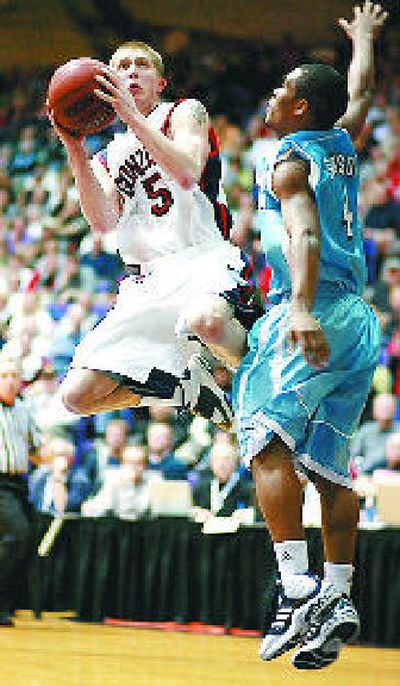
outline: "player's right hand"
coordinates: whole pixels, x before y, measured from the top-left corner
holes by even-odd
[[[297,344],[300,346],[302,354],[308,365],[319,369],[327,366],[329,359],[330,351],[329,346],[322,328],[317,319],[309,312],[305,310],[292,310],[290,317],[288,337],[289,348],[292,352]]]
[[[73,146],[77,144],[77,142],[80,146],[85,137],[83,135],[75,134],[77,135],[72,134],[59,124],[55,119],[53,110],[49,109],[48,102],[46,102],[46,112],[49,119],[58,137],[65,147]]]

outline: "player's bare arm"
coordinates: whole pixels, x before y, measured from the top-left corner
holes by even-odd
[[[273,174],[273,186],[274,192],[281,202],[281,211],[290,242],[289,264],[291,273],[292,292],[291,301],[291,319],[289,329],[289,345],[293,349],[296,343],[300,345],[302,353],[308,364],[317,368],[326,365],[329,355],[329,347],[320,324],[311,312],[315,296],[318,281],[320,245],[319,225],[317,207],[312,195],[308,180],[308,168],[302,160],[291,159],[278,164]]]
[[[209,151],[209,141],[208,137],[209,125],[209,117],[206,109],[199,100],[189,99],[182,102],[174,111],[171,118],[171,138],[176,146],[182,150],[186,150],[191,156],[194,167],[193,172],[195,183],[199,181],[205,165]]]
[[[208,117],[206,112],[198,101],[192,100],[184,101],[176,108],[171,117],[170,135],[167,137],[153,127],[147,119],[138,109],[126,81],[114,70],[108,68],[104,70],[104,76],[98,75],[97,80],[100,87],[95,91],[98,97],[111,104],[119,118],[135,133],[154,160],[184,188],[189,188],[199,181],[206,160],[208,149]]]
[[[347,129],[353,141],[360,135],[372,98],[374,87],[374,41],[379,34],[388,16],[387,12],[382,9],[381,5],[366,1],[361,9],[358,5],[354,7],[354,17],[350,22],[342,18],[337,21],[339,25],[352,42],[353,54],[348,75],[348,83],[349,101],[347,111],[335,125]]]
[[[66,130],[58,126],[51,111],[48,112],[49,118],[59,138],[66,150],[70,167],[72,171],[79,196],[82,212],[93,231],[106,232],[115,228],[119,215],[118,194],[110,176],[99,164],[92,166],[84,146],[84,136],[78,137],[70,135]]]

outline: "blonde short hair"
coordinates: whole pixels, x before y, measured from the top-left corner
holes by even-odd
[[[141,49],[146,52],[149,56],[153,65],[157,71],[160,76],[164,76],[164,65],[163,60],[160,54],[153,48],[148,44],[142,41],[136,40],[131,40],[133,41],[128,41],[120,45],[115,51],[112,56],[110,61],[112,66],[115,57],[120,51],[124,50],[128,50]]]

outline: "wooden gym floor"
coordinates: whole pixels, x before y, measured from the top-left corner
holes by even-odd
[[[270,663],[263,663],[257,656],[258,639],[221,636],[197,635],[77,623],[66,620],[66,615],[45,613],[42,620],[33,620],[30,611],[17,613],[15,629],[0,628],[0,686],[226,686],[314,686],[400,686],[400,650],[349,647],[344,650],[339,661],[328,668],[315,672],[300,672],[295,670],[284,656]]]

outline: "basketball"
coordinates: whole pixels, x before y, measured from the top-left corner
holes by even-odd
[[[57,68],[50,80],[47,93],[47,106],[53,112],[56,123],[72,135],[79,136],[98,132],[110,125],[116,116],[112,107],[95,95],[94,91],[98,86],[95,76],[100,73],[105,64],[100,61],[87,57],[83,57],[71,60]]]

